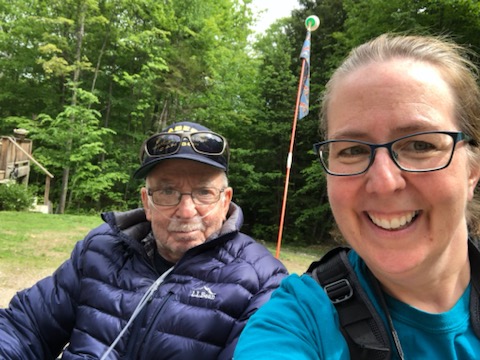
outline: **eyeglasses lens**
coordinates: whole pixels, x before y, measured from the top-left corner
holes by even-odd
[[[224,140],[219,136],[215,134],[209,133],[194,133],[190,135],[193,145],[196,151],[205,153],[210,154],[221,154],[224,150],[225,145],[224,144]]]
[[[148,140],[146,144],[146,148],[150,156],[159,156],[171,154],[176,152],[180,145],[181,141],[181,137],[176,134],[162,134]]]

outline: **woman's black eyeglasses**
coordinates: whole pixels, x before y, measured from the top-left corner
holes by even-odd
[[[314,144],[314,151],[318,156],[323,167],[328,174],[338,176],[350,176],[362,174],[367,171],[374,161],[376,150],[383,147],[387,149],[392,160],[400,169],[409,172],[428,172],[440,170],[447,167],[452,159],[456,144],[461,141],[472,141],[471,137],[462,132],[440,131],[430,131],[411,134],[383,144],[376,144],[358,140],[342,139],[325,141]]]

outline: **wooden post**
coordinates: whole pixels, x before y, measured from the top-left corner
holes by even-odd
[[[10,140],[7,138],[2,138],[2,148],[0,151],[1,156],[0,159],[0,170],[5,170],[6,172],[7,162],[7,158],[9,142],[4,140]]]
[[[49,199],[50,180],[51,179],[50,176],[47,175],[46,178],[45,186],[44,197],[44,205],[48,205]]]

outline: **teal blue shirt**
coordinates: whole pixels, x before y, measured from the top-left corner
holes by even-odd
[[[293,274],[283,280],[282,284],[272,295],[271,300],[264,305],[250,319],[239,340],[234,356],[234,360],[260,360],[264,359],[315,360],[325,359],[332,360],[345,360],[350,359],[348,347],[340,331],[337,312],[320,286],[310,277],[306,275],[300,276]],[[470,323],[469,304],[470,285],[457,303],[451,310],[440,314],[432,314],[421,311],[390,297],[385,298],[406,359],[452,359],[464,360],[480,358],[480,341],[474,334]],[[372,290],[365,276],[365,265],[355,252],[350,251],[349,258],[362,285],[386,324],[384,315],[373,295]],[[392,360],[399,358],[392,346]]]

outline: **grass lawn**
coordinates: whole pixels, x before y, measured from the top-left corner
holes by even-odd
[[[90,229],[100,224],[102,220],[97,216],[54,215],[50,214],[19,212],[5,212],[1,211],[0,217],[0,307],[5,307],[15,292],[31,285],[40,279],[50,274],[68,257],[75,243],[84,237]]]
[[[21,212],[0,212],[0,307],[5,307],[15,292],[33,284],[38,280],[51,274],[61,263],[67,259],[76,242],[81,239],[93,228],[99,225],[102,221],[99,215],[88,216],[78,215],[61,215]],[[296,248],[283,244],[280,253],[280,259],[291,273],[303,273],[308,267],[311,262],[317,260],[322,253],[322,248]],[[276,244],[266,244],[274,256],[276,251]]]

